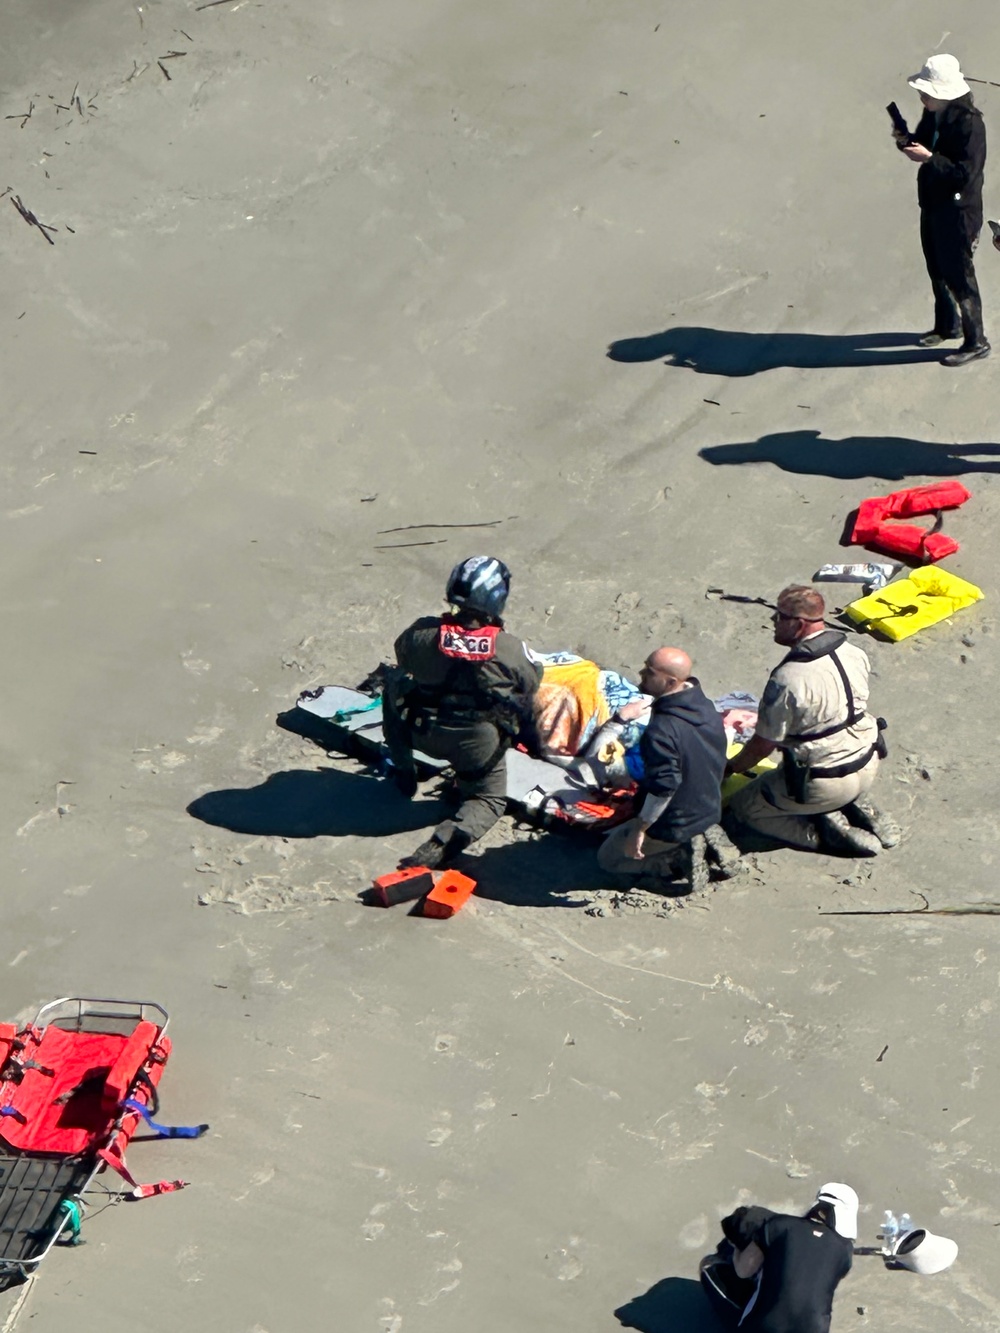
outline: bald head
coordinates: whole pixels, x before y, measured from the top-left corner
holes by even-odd
[[[692,666],[690,657],[682,650],[672,647],[661,647],[649,655],[640,675],[640,687],[643,692],[655,698],[684,688],[690,678]]]

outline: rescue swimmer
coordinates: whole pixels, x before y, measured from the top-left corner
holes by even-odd
[[[410,799],[418,789],[413,749],[449,763],[455,775],[456,813],[438,825],[431,837],[398,865],[436,867],[451,861],[494,825],[506,808],[506,752],[522,732],[533,728],[533,702],[541,677],[541,667],[530,659],[523,643],[505,630],[502,615],[510,592],[511,573],[501,560],[478,554],[460,562],[452,571],[446,588],[448,615],[422,617],[400,634],[395,643],[397,669],[390,673],[384,697],[384,729],[398,787]]]
[[[825,625],[825,602],[820,593],[805,585],[790,585],[779,594],[773,619],[775,642],[790,650],[770,675],[760,704],[755,735],[726,766],[726,774],[746,772],[778,748],[782,751],[783,766],[762,775],[735,794],[730,803],[730,815],[738,824],[782,843],[809,850],[827,850],[869,857],[899,841],[899,831],[891,819],[879,812],[867,797],[887,750],[882,733],[885,723],[867,711],[870,663],[865,651]]]

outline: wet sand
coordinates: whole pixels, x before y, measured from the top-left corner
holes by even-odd
[[[37,1333],[76,1327],[402,1333],[553,1329],[613,1333],[621,1314],[649,1333],[710,1332],[691,1281],[722,1215],[743,1199],[802,1209],[824,1179],[848,1179],[861,1193],[863,1243],[890,1206],[960,1243],[955,1269],[923,1281],[861,1257],[840,1292],[835,1329],[995,1330],[996,919],[986,916],[835,916],[831,912],[951,906],[995,898],[995,771],[996,359],[953,373],[912,348],[930,318],[911,166],[891,149],[884,103],[917,113],[905,79],[933,48],[956,51],[973,74],[1000,80],[1000,36],[983,0],[947,12],[929,4],[514,4],[219,5],[17,2],[7,17],[4,90],[4,135],[11,188],[54,232],[52,245],[2,200],[6,398],[0,567],[5,614],[3,814],[7,923],[0,1010],[11,1019],[62,993],[149,997],[169,1007],[176,1051],[163,1081],[164,1119],[212,1123],[202,1142],[136,1145],[129,1162],[140,1177],[187,1176],[188,1192],[90,1217],[84,1248],[52,1254],[17,1321]],[[361,679],[409,619],[437,608],[449,566],[482,545],[515,571],[508,623],[540,649],[570,648],[632,673],[660,642],[688,648],[708,693],[760,688],[777,657],[762,608],[706,599],[709,586],[766,598],[841,554],[843,519],[864,495],[959,474],[975,498],[944,525],[963,545],[948,567],[985,586],[986,602],[901,646],[872,641],[873,705],[892,725],[878,796],[907,826],[904,845],[870,863],[775,852],[697,902],[612,908],[587,847],[500,824],[470,862],[481,896],[448,924],[361,907],[357,894],[417,841],[436,807],[409,809],[354,767],[273,726],[304,686]],[[239,832],[194,821],[187,805],[229,789]],[[989,331],[1000,299],[1000,257],[987,247],[978,260]],[[992,133],[1000,133],[1000,90],[975,86]],[[438,523],[489,523],[479,531],[395,528]]]

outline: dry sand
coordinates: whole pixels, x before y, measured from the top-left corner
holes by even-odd
[[[827,1177],[858,1187],[867,1243],[887,1205],[957,1239],[961,1258],[948,1274],[921,1281],[861,1258],[837,1298],[836,1329],[995,1330],[1000,1322],[996,1264],[996,918],[821,916],[831,910],[956,904],[995,897],[996,775],[997,358],[956,373],[928,364],[808,367],[818,348],[795,336],[915,332],[929,325],[911,166],[892,151],[883,104],[917,107],[903,80],[933,48],[957,51],[973,75],[1000,80],[995,4],[620,1],[345,3],[12,0],[5,10],[3,102],[3,133],[4,180],[55,233],[52,247],[0,200],[4,260],[3,788],[6,918],[0,1009],[7,1019],[66,992],[151,996],[172,1010],[176,1052],[164,1084],[165,1117],[213,1123],[206,1140],[135,1148],[137,1172],[191,1178],[187,1193],[91,1218],[85,1248],[54,1253],[18,1317],[19,1328],[286,1333],[614,1332],[617,1309],[656,1286],[632,1315],[646,1333],[708,1333],[691,1280],[724,1212],[744,1198],[799,1209]],[[776,658],[762,609],[705,600],[708,585],[762,596],[836,558],[843,517],[866,493],[962,473],[975,500],[946,524],[964,546],[949,566],[986,586],[985,604],[905,645],[872,644],[875,706],[893,726],[880,797],[907,825],[906,843],[872,865],[785,853],[759,857],[742,881],[665,914],[582,910],[602,898],[589,849],[499,826],[476,858],[482,897],[450,924],[362,908],[356,893],[416,840],[414,814],[356,771],[272,725],[303,686],[363,676],[410,617],[435,608],[450,564],[483,545],[516,571],[509,622],[539,648],[573,648],[632,671],[658,642],[687,646],[709,691],[758,689]],[[607,360],[607,343],[678,328],[783,336],[753,347],[758,373],[735,376],[732,340],[683,334],[696,367]],[[246,799],[253,835],[203,826],[185,812],[200,793],[264,785]],[[1000,257],[987,248],[979,265],[989,325],[999,334]],[[713,467],[699,450],[761,440],[765,462]],[[413,523],[497,521],[482,533],[381,533]],[[994,136],[1000,135],[1000,90],[976,86]]]

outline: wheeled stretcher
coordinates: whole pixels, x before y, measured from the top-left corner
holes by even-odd
[[[182,1188],[186,1182],[177,1180],[139,1186],[127,1169],[124,1150],[140,1124],[147,1125],[155,1137],[197,1137],[209,1127],[167,1128],[152,1120],[158,1109],[157,1088],[171,1050],[167,1012],[156,1003],[78,998],[59,999],[42,1007],[29,1025],[0,1024],[0,1285],[28,1276],[56,1244],[77,1240],[86,1202],[84,1196],[96,1176],[110,1166],[130,1187],[120,1197],[138,1199]]]

